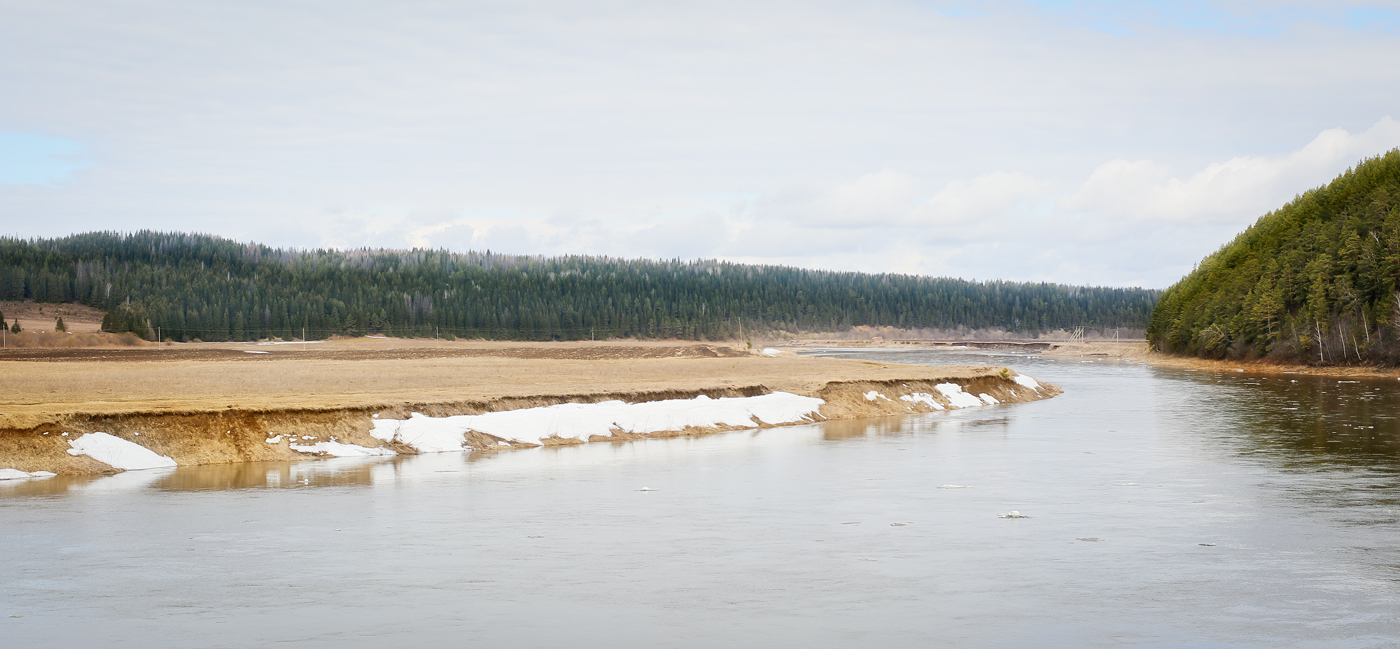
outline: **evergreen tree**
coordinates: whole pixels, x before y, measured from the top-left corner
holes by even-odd
[[[1194,271],[1163,293],[1155,308],[1148,329],[1148,339],[1160,351],[1209,357],[1270,357],[1284,361],[1326,364],[1400,364],[1400,149],[1365,160],[1325,186],[1309,191],[1264,217],[1200,263]]]
[[[12,327],[11,325],[10,330],[11,332],[17,334],[21,332],[21,327],[19,322],[17,318],[13,321]]]
[[[55,327],[55,331],[60,332],[67,332],[66,327],[64,322],[61,316],[58,316],[56,320]]]
[[[17,287],[21,299],[80,302],[106,311],[103,331],[130,331],[144,337],[155,327],[176,340],[247,340],[261,337],[310,338],[371,333],[415,337],[445,336],[495,339],[560,340],[629,337],[729,339],[782,332],[841,331],[860,325],[914,329],[1001,328],[1028,336],[1057,328],[1145,327],[1158,295],[1152,290],[821,271],[701,260],[687,262],[568,256],[554,258],[425,250],[284,250],[201,235],[149,232],[122,234],[109,232],[30,240],[0,237],[0,290]]]

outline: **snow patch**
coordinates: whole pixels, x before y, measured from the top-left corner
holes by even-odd
[[[371,434],[378,439],[404,443],[424,453],[462,451],[465,431],[471,430],[519,442],[539,443],[548,437],[571,438],[587,441],[593,436],[610,436],[614,429],[639,434],[712,426],[755,427],[755,419],[767,424],[782,424],[806,421],[825,403],[822,399],[775,391],[769,395],[712,399],[703,395],[693,398],[634,403],[611,401],[589,404],[573,403],[476,415],[464,415],[436,418],[413,412],[408,420],[376,419]]]
[[[398,454],[391,449],[366,447],[357,445],[328,441],[310,445],[289,444],[290,448],[298,452],[339,457],[391,456]]]
[[[780,350],[773,348],[763,348],[760,353],[765,356],[771,357],[775,357],[781,354]]]
[[[1041,385],[1034,379],[1028,376],[1022,375],[1018,375],[1012,378],[1017,383],[1025,387],[1032,389],[1038,393],[1041,387]]]
[[[870,391],[863,394],[865,399],[872,402],[881,399],[890,400],[889,398],[877,391]]]
[[[265,442],[269,444],[280,444],[284,436],[282,435],[277,435],[266,439]]]
[[[955,383],[941,383],[934,387],[947,399],[953,407],[958,408],[979,407],[983,405],[983,402],[973,395],[963,391],[961,386]]]
[[[75,456],[87,455],[98,461],[123,470],[138,470],[178,466],[176,462],[169,457],[160,455],[140,445],[103,432],[96,432],[83,435],[68,442],[72,448],[68,449],[68,453]]]
[[[1001,403],[996,398],[986,393],[979,394],[980,399],[988,405],[995,405]]]
[[[9,468],[0,468],[0,480],[9,480],[52,477],[57,474],[45,471],[27,472]]]
[[[944,407],[934,399],[933,394],[916,392],[909,395],[904,395],[900,397],[901,400],[913,403],[921,403],[936,410],[944,410]]]

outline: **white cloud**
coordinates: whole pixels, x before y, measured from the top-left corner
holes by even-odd
[[[1351,134],[1340,128],[1327,129],[1300,150],[1278,157],[1242,156],[1209,165],[1183,179],[1175,176],[1169,165],[1149,160],[1114,160],[1097,167],[1079,192],[1065,199],[1064,206],[1071,211],[1092,213],[1106,218],[1145,221],[1239,224],[1244,217],[1252,219],[1283,204],[1296,194],[1325,182],[1349,165],[1400,145],[1400,123],[1387,116],[1362,133]]]
[[[1263,36],[1236,29],[1199,29],[1143,11],[1113,14],[1132,38],[1093,28],[1097,4],[1056,12],[1025,5],[988,5],[976,16],[895,0],[864,3],[730,2],[637,4],[469,3],[400,2],[392,7],[329,2],[193,4],[162,0],[125,3],[57,0],[14,4],[0,23],[0,132],[42,132],[85,146],[95,164],[57,187],[0,185],[0,232],[45,237],[92,229],[189,229],[290,246],[439,246],[525,253],[708,257],[832,268],[1083,282],[1165,284],[1254,218],[1365,157],[1400,143],[1391,113],[1400,67],[1356,63],[1397,59],[1400,41],[1380,30],[1307,19],[1309,11],[1246,11],[1273,30]]]

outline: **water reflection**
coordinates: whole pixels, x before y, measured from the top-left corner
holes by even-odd
[[[468,643],[483,646],[641,646],[1230,646],[1384,647],[1400,636],[1400,488],[1394,447],[1397,401],[1386,383],[1161,371],[1140,366],[1028,358],[984,360],[963,352],[943,361],[1005,364],[1066,389],[1061,397],[1036,403],[678,438],[505,452],[487,457],[452,454],[195,467],[103,477],[61,478],[1,486],[0,504],[0,636],[7,646],[366,646]],[[1013,509],[1031,518],[999,518]]]
[[[1202,395],[1197,406],[1209,409],[1227,438],[1233,437],[1242,454],[1261,454],[1284,467],[1353,467],[1377,470],[1400,470],[1400,393],[1394,381],[1379,379],[1346,379],[1298,375],[1264,376],[1170,372],[1162,373],[1173,378],[1211,387],[1212,394]]]

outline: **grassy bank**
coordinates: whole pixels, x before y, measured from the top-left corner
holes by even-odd
[[[307,458],[289,446],[288,434],[308,443],[327,440],[412,453],[413,449],[369,435],[375,418],[405,418],[415,412],[431,416],[473,415],[561,404],[753,396],[781,391],[825,400],[811,420],[879,416],[933,410],[932,406],[899,398],[920,393],[938,395],[937,384],[953,383],[1006,404],[1057,395],[1052,385],[1035,392],[1015,383],[1011,372],[999,367],[931,367],[756,353],[736,346],[683,343],[496,343],[358,339],[307,345],[184,345],[126,349],[74,350],[16,350],[0,356],[0,467],[62,473],[106,472],[112,469],[88,457],[69,455],[69,441],[88,432],[107,432],[185,464]],[[646,436],[695,435],[736,428],[732,426],[650,432]],[[480,435],[466,440],[469,447],[501,448],[500,438]],[[615,430],[613,440],[639,437]]]

